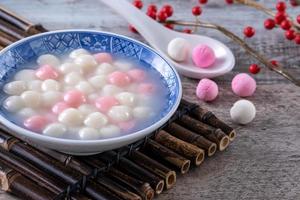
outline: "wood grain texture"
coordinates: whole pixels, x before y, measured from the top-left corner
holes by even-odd
[[[296,200],[300,198],[300,88],[290,84],[277,74],[263,68],[261,73],[255,77],[258,83],[258,87],[254,96],[249,98],[257,107],[257,118],[250,124],[242,127],[234,125],[238,130],[238,136],[232,145],[222,153],[218,153],[214,156],[206,160],[200,168],[192,169],[186,176],[179,176],[176,186],[172,189],[164,192],[156,199],[161,200],[192,200],[196,199],[221,200],[231,200],[235,199],[244,200],[252,199],[261,200],[280,200],[285,199]],[[141,37],[128,31],[127,24],[123,19],[95,0],[57,0],[53,1],[47,0],[1,0],[0,4],[36,23],[41,23],[51,30],[67,28],[85,28],[110,31],[126,35],[144,41]],[[300,48],[292,43],[285,40],[282,31],[278,30],[270,32],[263,29],[263,21],[268,17],[264,14],[242,6],[227,6],[220,0],[211,0],[204,10],[203,18],[213,22],[222,23],[231,30],[241,35],[243,27],[248,24],[257,28],[257,36],[252,39],[248,40],[251,45],[263,52],[271,59],[276,59],[284,63],[292,72],[300,74],[300,67],[296,67],[300,62]],[[231,124],[229,113],[230,107],[239,98],[233,95],[230,89],[230,81],[236,72],[246,72],[249,64],[256,62],[231,41],[220,34],[210,30],[199,30],[200,33],[219,39],[232,49],[237,59],[237,64],[232,72],[216,79],[220,87],[220,94],[218,99],[210,104],[199,103],[213,111],[217,116]],[[161,5],[168,2],[175,6],[175,18],[182,19],[193,19],[190,10],[198,2],[194,0],[144,0],[145,3],[152,2]],[[184,96],[194,102],[198,102],[194,93],[197,81],[186,78],[182,78]],[[269,7],[274,7],[274,0],[258,0]],[[5,194],[0,194],[0,200],[9,200],[15,198]],[[296,15],[300,12],[300,8],[291,9],[292,14]]]

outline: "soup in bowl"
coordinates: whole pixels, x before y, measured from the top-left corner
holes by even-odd
[[[158,54],[154,50],[139,42],[129,38],[115,34],[96,31],[73,30],[44,33],[24,39],[2,50],[0,54],[1,74],[1,99],[0,119],[3,124],[12,130],[15,136],[31,143],[71,154],[84,155],[97,153],[126,145],[146,136],[165,123],[177,109],[181,96],[181,85],[179,77],[175,70]]]

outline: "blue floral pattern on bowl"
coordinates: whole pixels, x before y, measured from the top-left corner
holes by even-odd
[[[68,31],[60,31],[46,33],[31,37],[24,41],[16,43],[1,51],[0,56],[0,86],[2,86],[9,80],[10,80],[17,71],[21,70],[24,65],[35,62],[38,57],[43,54],[53,54],[59,56],[70,52],[75,49],[82,48],[94,53],[97,52],[108,52],[120,57],[124,57],[142,63],[147,66],[155,69],[160,75],[169,90],[169,93],[166,99],[166,106],[156,121],[158,121],[171,111],[170,110],[178,103],[178,98],[181,98],[181,84],[177,73],[163,58],[150,48],[141,43],[122,36],[109,33],[95,31],[75,30]],[[5,116],[4,110],[0,109],[0,115]],[[0,93],[1,99],[3,99],[3,93]]]

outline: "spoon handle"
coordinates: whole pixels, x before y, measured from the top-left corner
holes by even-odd
[[[158,41],[162,41],[166,39],[168,40],[170,34],[170,30],[165,28],[163,26],[146,15],[141,11],[125,0],[101,0],[104,4],[108,6],[114,10],[119,14],[125,18],[129,23],[133,25],[138,32],[146,39],[148,43],[155,47]]]

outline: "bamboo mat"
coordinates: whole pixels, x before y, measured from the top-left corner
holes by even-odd
[[[213,113],[194,104],[182,100],[179,108],[171,119],[165,124],[149,136],[139,141],[122,148],[92,156],[84,157],[71,156],[25,143],[12,136],[10,131],[3,126],[0,132],[0,176],[2,189],[24,199],[112,199],[124,199],[129,200],[152,199],[163,191],[170,189],[176,184],[177,174],[186,174],[191,167],[198,167],[204,162],[205,158],[213,156],[216,152],[225,150],[236,135],[234,130],[216,117]],[[35,25],[3,8],[0,8],[0,44],[1,48],[27,36],[47,31],[42,25]]]

